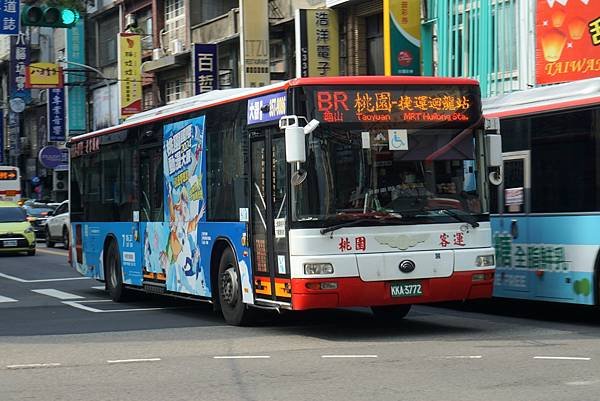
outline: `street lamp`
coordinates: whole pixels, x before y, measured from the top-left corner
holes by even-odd
[[[57,63],[62,63],[69,64],[87,69],[92,71],[96,73],[104,79],[107,90],[108,103],[109,113],[109,125],[113,125],[112,114],[112,103],[110,89],[110,79],[105,76],[101,71],[91,66],[80,63],[69,61],[64,57],[60,57],[56,59]]]

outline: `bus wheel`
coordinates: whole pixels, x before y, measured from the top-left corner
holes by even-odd
[[[401,305],[378,306],[370,307],[376,319],[383,321],[394,321],[403,319],[408,314],[410,310],[412,305],[408,304]]]
[[[248,324],[249,322],[249,312],[244,303],[242,297],[241,284],[239,270],[233,251],[228,246],[224,251],[220,259],[218,277],[218,290],[221,309],[226,322],[229,324],[238,326]]]
[[[107,250],[105,278],[107,284],[106,285],[108,291],[113,301],[118,302],[123,301],[125,296],[125,292],[122,280],[122,273],[119,253],[115,242],[111,241]]]
[[[50,233],[48,228],[46,228],[45,232],[46,246],[49,248],[53,248],[55,244],[51,239]]]

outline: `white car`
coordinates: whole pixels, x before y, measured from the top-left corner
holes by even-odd
[[[55,243],[62,242],[64,249],[68,249],[69,245],[69,229],[70,225],[69,212],[69,205],[68,201],[63,201],[46,221],[45,235],[47,247],[54,247]]]

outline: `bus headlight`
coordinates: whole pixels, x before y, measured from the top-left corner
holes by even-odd
[[[304,263],[304,273],[308,275],[333,274],[334,269],[331,263]]]
[[[486,267],[493,266],[495,263],[495,258],[493,254],[488,254],[490,255],[481,255],[477,256],[476,261],[476,266],[479,267]]]

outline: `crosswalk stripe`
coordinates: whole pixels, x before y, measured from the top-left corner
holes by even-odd
[[[72,294],[57,290],[53,289],[35,289],[37,290],[32,290],[32,291],[40,294],[49,296],[63,300],[79,299],[83,299],[84,297]]]
[[[14,302],[18,302],[18,300],[11,298],[3,296],[0,295],[0,303]]]

